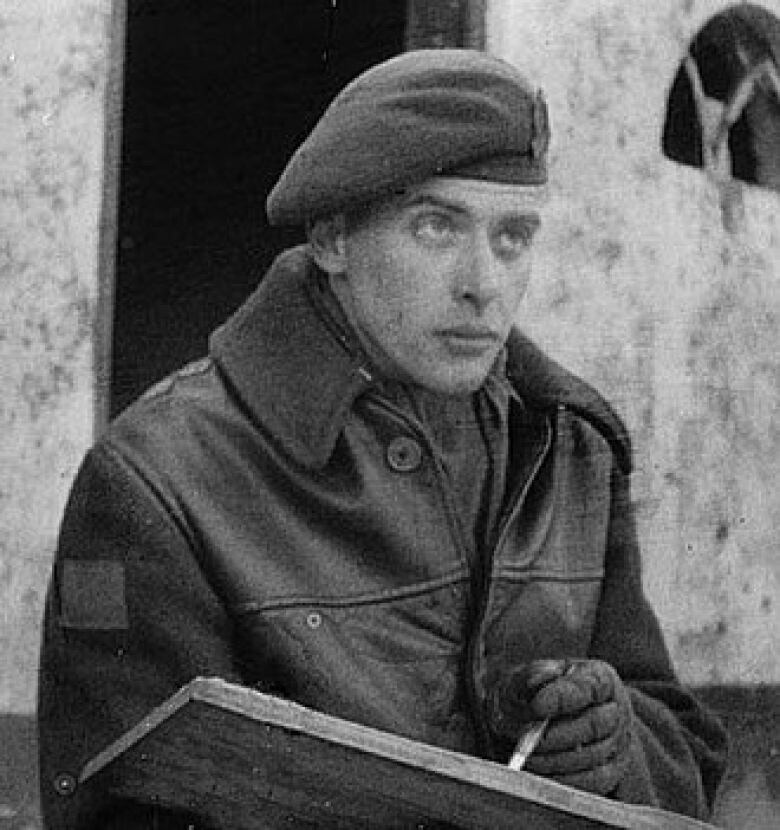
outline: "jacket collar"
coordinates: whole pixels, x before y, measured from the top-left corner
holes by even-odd
[[[514,328],[507,343],[508,354],[507,375],[515,390],[528,406],[548,410],[564,408],[569,409],[590,422],[609,443],[623,472],[629,474],[632,468],[632,448],[629,434],[621,419],[607,402],[594,388],[549,357],[535,344],[518,330]]]
[[[355,399],[373,385],[372,377],[361,355],[325,313],[317,293],[316,267],[305,245],[288,250],[278,257],[257,289],[237,312],[211,336],[209,351],[249,413],[297,461],[307,467],[321,468],[328,462]],[[546,356],[539,348],[517,330],[512,331],[507,347],[507,376],[524,403],[544,410],[565,406],[591,421],[606,436],[626,473],[630,468],[630,443],[621,421],[596,391]]]
[[[313,296],[316,267],[307,252],[306,246],[299,246],[280,254],[253,294],[226,323],[211,335],[210,350],[213,358],[253,417],[298,461],[307,467],[322,467],[330,457],[354,399],[372,384],[359,357],[326,321]]]

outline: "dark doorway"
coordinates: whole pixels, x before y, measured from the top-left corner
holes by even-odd
[[[298,239],[299,232],[270,230],[264,218],[264,200],[290,153],[304,137],[335,92],[366,67],[404,49],[407,0],[164,0],[128,0],[119,207],[115,284],[110,415],[114,415],[153,382],[189,360],[205,353],[208,333],[231,313],[253,288],[276,253]]]

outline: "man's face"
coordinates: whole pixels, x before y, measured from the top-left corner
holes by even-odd
[[[372,208],[364,217],[341,224],[333,247],[339,254],[323,265],[353,327],[381,369],[392,376],[448,395],[472,392],[481,386],[506,340],[529,282],[533,239],[540,224],[540,210],[545,200],[545,188],[502,184],[469,179],[436,177]]]

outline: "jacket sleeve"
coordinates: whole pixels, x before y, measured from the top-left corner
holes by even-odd
[[[704,708],[677,680],[657,619],[642,590],[640,557],[627,475],[615,468],[613,472],[610,530],[608,535],[603,588],[589,656],[612,664],[628,687],[633,713],[630,771],[614,795],[621,801],[647,804],[703,819],[709,815],[726,760],[726,734],[719,720]]]
[[[165,504],[119,452],[104,441],[86,457],[72,490],[63,520],[46,606],[41,652],[38,711],[42,810],[47,830],[90,830],[104,828],[179,830],[191,824],[186,816],[154,815],[143,807],[113,802],[107,792],[77,784],[81,767],[91,758],[196,675],[218,676],[238,681],[231,650],[230,620],[197,561],[195,544],[172,504]]]

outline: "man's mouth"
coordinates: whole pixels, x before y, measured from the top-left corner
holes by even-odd
[[[495,348],[501,341],[501,335],[489,327],[470,325],[459,325],[440,329],[435,333],[443,341],[451,351],[462,354],[478,354]]]
[[[501,335],[490,327],[465,324],[443,328],[438,330],[439,336],[457,339],[480,341],[500,341]]]

